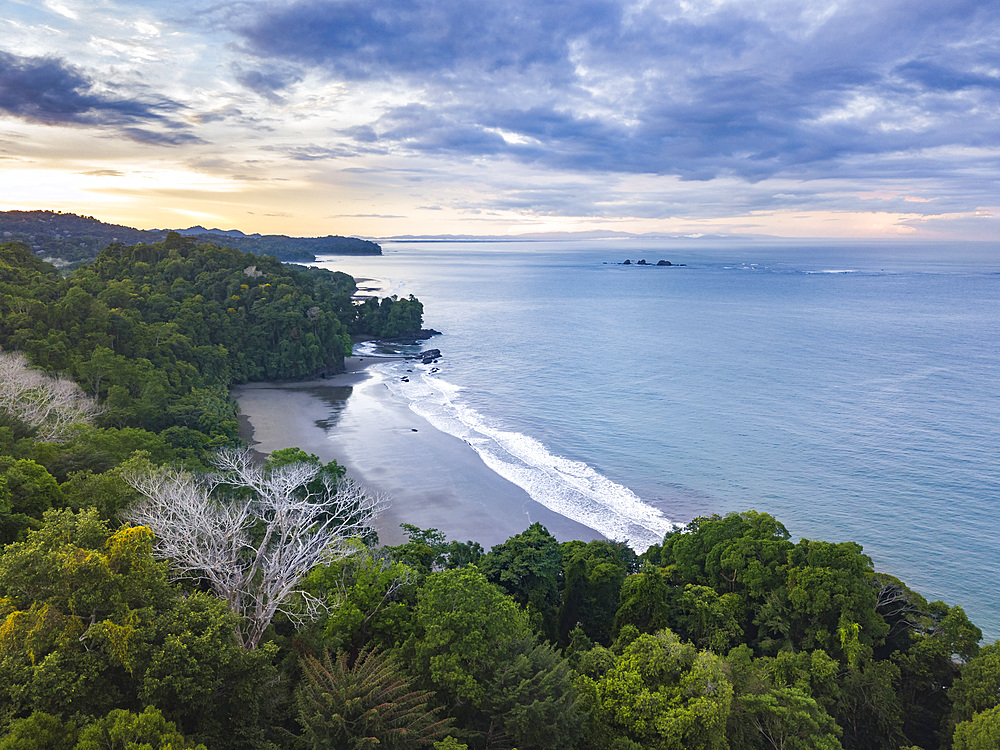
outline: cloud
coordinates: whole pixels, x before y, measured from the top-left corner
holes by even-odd
[[[941,175],[926,151],[947,145],[996,144],[995,119],[982,114],[997,111],[1000,23],[985,5],[970,1],[890,0],[874,12],[859,0],[835,4],[765,0],[760,3],[627,3],[614,0],[499,0],[487,4],[456,0],[295,0],[265,8],[235,28],[248,57],[272,65],[290,65],[360,88],[375,82],[394,87],[408,100],[386,106],[374,118],[344,133],[359,146],[457,157],[503,158],[553,169],[675,175],[687,180],[707,180],[729,175],[753,182],[779,176],[814,179],[837,169],[845,179],[873,172],[886,176]],[[274,91],[286,84],[280,76],[272,81]]]
[[[114,167],[128,175],[153,146],[168,148],[187,168],[268,190],[253,204],[306,212],[296,191],[353,201],[347,210],[379,212],[337,217],[370,227],[412,211],[413,221],[516,221],[520,218],[583,217],[600,224],[631,216],[645,226],[700,216],[720,221],[772,211],[868,212],[945,217],[915,228],[995,225],[974,213],[995,204],[1000,187],[1000,19],[983,0],[883,0],[874,8],[868,0],[527,0],[232,0],[118,3],[87,9],[80,0],[51,0],[76,12],[76,17],[46,9],[46,3],[15,3],[4,23],[19,39],[0,52],[0,115],[12,132],[0,134],[0,152],[36,164],[70,155],[79,169]],[[24,123],[77,127],[74,133],[28,126]]]
[[[302,80],[302,74],[289,65],[273,65],[247,69],[237,63],[234,67],[234,75],[237,81],[247,88],[274,103],[280,103],[284,99],[278,92]]]
[[[178,130],[157,131],[139,127],[122,127],[118,132],[133,140],[151,145],[172,146],[180,146],[193,143],[199,143],[203,142],[201,138],[191,133]]]
[[[246,120],[253,121],[253,118],[247,118],[241,109],[232,105],[223,105],[212,110],[201,112],[192,118],[200,124],[225,121],[230,120]]]
[[[367,218],[390,219],[403,219],[408,218],[404,215],[388,214],[364,213],[355,213],[353,214],[345,213],[339,214],[331,214],[326,216],[326,218],[336,219],[343,218]]]
[[[261,146],[262,151],[279,153],[286,157],[295,161],[323,161],[355,156],[357,151],[344,147],[331,147],[312,144],[302,145],[280,145],[276,144]]]
[[[259,56],[323,65],[339,76],[350,79],[380,78],[388,73],[422,76],[455,72],[460,69],[495,70],[527,70],[563,66],[571,70],[566,57],[567,34],[615,22],[621,11],[617,3],[600,0],[552,0],[543,3],[509,2],[471,3],[461,0],[383,0],[377,4],[360,0],[306,0],[269,8],[237,30]]]
[[[905,62],[896,68],[895,73],[916,87],[931,91],[955,92],[967,89],[981,88],[1000,91],[1000,76],[995,68],[983,72],[967,69],[963,70],[948,63],[926,57]]]
[[[0,51],[0,111],[28,121],[48,125],[86,125],[111,127],[124,136],[141,142],[176,145],[200,140],[185,129],[184,125],[166,115],[181,107],[168,99],[146,100],[130,97],[114,96],[79,69],[53,57],[26,57]]]

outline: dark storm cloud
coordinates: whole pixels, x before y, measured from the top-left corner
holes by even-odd
[[[153,101],[114,96],[99,90],[96,82],[79,69],[53,57],[26,57],[0,51],[0,110],[28,121],[50,125],[83,125],[112,126],[118,132],[137,141],[167,145],[178,145],[198,140],[185,127],[168,117],[179,106],[165,99]]]
[[[778,175],[806,179],[836,174],[849,179],[872,171],[884,177],[941,176],[956,165],[927,157],[932,149],[998,145],[1000,20],[988,3],[891,0],[878,5],[845,2],[837,5],[770,2],[726,5],[696,16],[669,2],[630,5],[609,0],[578,2],[516,0],[476,3],[459,0],[300,0],[269,7],[236,29],[248,55],[273,64],[293,64],[344,81],[402,84],[414,92],[409,104],[392,108],[350,134],[367,148],[403,146],[417,152],[472,157],[500,156],[559,169],[670,174],[697,181],[731,174],[754,182]]]

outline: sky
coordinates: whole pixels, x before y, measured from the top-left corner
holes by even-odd
[[[584,231],[808,237],[1000,240],[1000,0],[412,0],[0,0],[0,210],[57,209],[142,228],[203,226],[299,236],[493,235]]]

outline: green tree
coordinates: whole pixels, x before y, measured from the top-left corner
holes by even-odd
[[[890,662],[873,661],[854,668],[848,668],[840,679],[840,689],[836,705],[831,712],[843,731],[843,741],[846,746],[860,750],[897,750],[904,742],[902,705],[897,692],[900,675],[898,667]]]
[[[734,687],[735,695],[727,727],[727,734],[732,750],[781,746],[771,744],[772,740],[797,745],[814,741],[818,746],[831,745],[842,732],[831,716],[841,692],[840,679],[840,665],[821,650],[794,653],[783,652],[774,657],[753,657],[753,651],[747,644],[741,644],[730,651],[726,658],[729,675]]]
[[[510,652],[513,644],[530,639],[531,631],[527,614],[496,586],[488,581],[475,566],[432,573],[418,592],[414,631],[405,648],[409,665],[428,687],[435,690],[448,706],[458,706],[466,703],[478,709],[486,707],[489,687],[495,680],[502,656]]]
[[[840,729],[831,717],[806,693],[796,687],[779,687],[761,695],[748,694],[739,697],[743,717],[755,731],[763,746],[791,750],[841,750],[842,746],[838,738]]]
[[[1000,702],[1000,641],[981,649],[978,655],[962,667],[960,676],[954,683],[950,691],[952,706],[948,722],[945,728],[945,737],[948,737],[959,723],[972,721],[975,715],[995,708]],[[995,718],[983,719],[978,726],[993,725]]]
[[[253,651],[243,648],[234,637],[236,619],[223,602],[208,594],[195,592],[174,598],[151,619],[149,630],[140,629],[135,638],[131,664],[126,650],[122,662],[133,679],[121,683],[135,691],[139,705],[155,705],[188,736],[204,743],[214,750],[251,748],[263,745],[275,707],[278,676],[273,664],[278,649],[271,642]],[[103,639],[113,645],[121,638],[120,631],[109,627]]]
[[[564,643],[569,633],[578,623],[589,638],[604,645],[610,642],[616,612],[619,606],[620,592],[626,576],[635,571],[638,561],[633,551],[624,544],[605,541],[594,541],[587,543],[572,540],[562,545],[564,588],[560,616],[559,637]]]
[[[870,558],[862,554],[862,547],[854,543],[828,543],[802,539],[790,552],[787,588],[792,642],[805,649],[821,648],[833,655],[838,655],[846,662],[861,655],[858,651],[845,650],[845,645],[854,643],[852,636],[846,640],[841,637],[841,631],[848,628],[858,636],[857,645],[869,656],[889,632],[889,627],[876,610],[877,601]]]
[[[67,481],[59,486],[65,506],[75,510],[80,510],[90,507],[95,508],[102,519],[108,520],[117,519],[119,512],[137,499],[137,495],[123,478],[122,474],[136,464],[127,462],[124,467],[118,467],[107,472],[95,474],[91,470],[72,472]]]
[[[654,634],[640,634],[623,649],[605,675],[596,679],[582,676],[579,683],[587,698],[593,721],[589,734],[592,746],[599,748],[642,748],[652,750],[721,750],[727,747],[726,724],[733,697],[733,688],[726,676],[721,658],[683,642],[667,629]]]
[[[990,709],[974,714],[971,719],[961,722],[955,727],[953,745],[953,750],[994,750],[1000,746],[1000,706],[996,706]]]
[[[78,728],[74,722],[64,722],[57,717],[41,711],[35,711],[29,717],[17,719],[11,722],[6,732],[0,739],[0,750],[74,750],[78,734]]]
[[[177,463],[182,456],[166,441],[163,435],[136,428],[101,428],[81,427],[73,430],[69,441],[62,445],[47,443],[34,443],[30,448],[29,458],[41,464],[61,482],[66,481],[73,472],[88,471],[95,473],[103,473],[121,465],[137,453],[143,454],[155,464]],[[204,468],[200,461],[190,463],[192,469]]]
[[[759,650],[774,652],[789,644],[793,636],[787,596],[788,557],[793,548],[787,529],[770,515],[753,511],[696,518],[690,524],[667,535],[662,546],[647,553],[647,559],[661,566],[673,586],[682,589],[688,585],[708,587],[721,597],[726,597],[724,608],[735,621],[736,631],[731,624],[725,627],[730,632],[743,632],[745,640]],[[686,617],[691,619],[693,602],[688,601]],[[683,631],[685,625],[679,621],[674,625]]]
[[[352,659],[363,649],[373,644],[388,649],[405,640],[412,628],[413,607],[415,600],[417,573],[404,563],[394,561],[388,551],[366,549],[359,540],[356,554],[313,569],[303,582],[303,589],[328,604],[328,615],[320,621],[322,640],[327,646],[347,652]]]
[[[45,511],[62,505],[62,494],[56,480],[44,467],[29,459],[16,460],[9,457],[0,456],[0,477],[4,488],[0,493],[6,509],[6,520],[0,520],[0,544],[12,542],[27,529],[38,527]],[[5,513],[0,509],[0,517]]]
[[[117,709],[83,729],[74,750],[184,750],[188,748],[195,750],[207,750],[204,744],[197,745],[186,740],[173,724],[165,719],[160,711],[154,707],[148,706],[139,715],[125,710]]]
[[[494,547],[479,563],[479,568],[487,579],[503,588],[515,601],[525,607],[535,629],[551,641],[556,641],[558,609],[560,602],[559,586],[562,569],[562,553],[558,542],[540,523],[535,523],[523,532]]]
[[[151,556],[152,534],[144,527],[127,527],[111,532],[93,509],[76,513],[67,510],[47,512],[44,525],[21,542],[8,545],[0,556],[0,702],[10,718],[24,718],[37,709],[80,724],[119,708],[134,711],[154,704],[185,733],[218,749],[254,747],[262,742],[267,724],[268,696],[275,679],[272,647],[250,652],[239,647],[234,638],[235,617],[219,599],[197,592],[184,596],[166,580],[164,567]]]
[[[421,529],[411,524],[404,523],[399,525],[407,535],[408,541],[401,545],[387,548],[396,560],[404,563],[418,572],[421,578],[434,571],[459,567],[470,564],[477,564],[483,556],[483,549],[478,542],[469,541],[462,543],[455,541],[448,541],[446,535],[435,528]]]
[[[787,561],[787,555],[791,546],[787,529],[770,515],[751,511],[726,515],[696,518],[686,526],[666,536],[661,553],[661,565],[675,565],[680,582],[711,586],[720,594],[745,590],[753,597],[766,593],[782,582],[783,576],[781,568]]]
[[[582,719],[576,707],[576,695],[568,665],[548,644],[538,644],[532,633],[527,613],[472,565],[431,574],[419,591],[413,632],[402,650],[408,664],[424,687],[433,690],[476,746],[504,741],[524,750],[571,747],[579,733]]]
[[[620,593],[620,603],[615,615],[613,632],[616,636],[625,625],[632,625],[642,632],[654,632],[668,627],[671,623],[678,589],[670,584],[666,570],[647,561],[638,573],[629,576],[623,581]]]
[[[674,622],[679,633],[701,648],[706,648],[721,654],[740,641],[743,634],[738,619],[741,608],[741,601],[739,595],[731,593],[720,596],[710,587],[687,584],[677,600],[677,612]]]
[[[93,512],[49,511],[44,527],[29,534],[25,542],[9,545],[0,557],[0,599],[4,605],[0,613],[0,694],[14,716],[26,716],[36,708],[58,715],[103,715],[123,698],[120,685],[129,681],[124,663],[131,659],[137,630],[153,606],[162,605],[171,594],[162,569],[148,555],[149,531],[138,529],[112,535]]]
[[[576,748],[583,731],[585,717],[581,710],[578,692],[573,683],[574,675],[568,663],[551,644],[530,639],[514,645],[507,658],[501,661],[496,682],[491,688],[492,715],[498,719],[496,736],[505,736],[514,747],[524,750],[569,750]]]
[[[911,622],[906,627],[906,639],[898,637],[894,640],[903,641],[903,647],[892,654],[891,659],[901,672],[896,693],[900,699],[904,721],[904,733],[910,743],[928,748],[937,747],[938,736],[952,709],[951,687],[960,674],[960,661],[955,659],[955,655],[970,661],[977,653],[981,631],[972,624],[960,607],[950,607],[942,602],[927,603],[921,598],[909,597],[914,611],[906,618]]]

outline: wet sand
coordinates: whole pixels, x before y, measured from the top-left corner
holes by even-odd
[[[423,528],[437,528],[451,539],[479,541],[486,549],[522,531],[533,522],[540,522],[559,540],[604,538],[597,532],[545,508],[517,486],[490,470],[468,443],[436,429],[387,390],[379,375],[366,368],[377,359],[348,357],[346,373],[328,379],[289,383],[257,383],[234,387],[233,394],[240,406],[242,437],[262,454],[294,445],[327,461],[336,460],[348,468],[348,473],[375,490],[387,494],[392,503],[377,524],[381,542],[394,545],[406,539],[398,525],[405,522]]]

